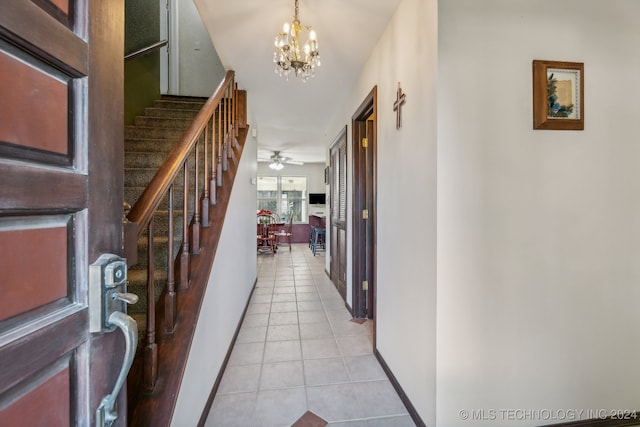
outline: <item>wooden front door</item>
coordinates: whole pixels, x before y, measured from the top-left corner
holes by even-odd
[[[89,267],[103,252],[122,254],[123,148],[123,57],[124,17],[123,0],[1,0],[0,5],[0,263],[2,296],[0,300],[0,426],[95,426],[95,412],[105,395],[111,392],[122,361],[124,341],[120,333],[89,333]],[[116,425],[126,425],[126,400],[120,395]]]
[[[346,276],[347,254],[346,209],[347,155],[347,142],[346,127],[340,133],[330,148],[330,170],[331,174],[330,183],[330,259],[330,277],[343,299],[346,301]]]

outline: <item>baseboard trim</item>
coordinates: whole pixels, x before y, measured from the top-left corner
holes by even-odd
[[[206,404],[204,408],[197,426],[200,427],[204,427],[212,406],[216,394],[219,388],[223,375],[225,371],[232,352],[248,309],[251,299],[257,284],[257,278],[256,278],[253,286],[248,298],[244,309],[224,359]]]
[[[419,415],[417,411],[402,388],[398,381],[382,356],[378,350],[374,348],[374,355],[381,365],[384,371],[400,398],[417,427],[426,427],[426,425]]]
[[[345,301],[345,307],[352,316],[353,316],[353,311],[351,306]]]

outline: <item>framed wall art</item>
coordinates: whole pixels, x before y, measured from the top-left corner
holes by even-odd
[[[533,60],[533,122],[534,129],[564,130],[584,130],[584,63]]]

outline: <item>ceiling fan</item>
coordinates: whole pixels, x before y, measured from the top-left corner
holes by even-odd
[[[288,157],[286,157],[280,154],[280,151],[274,151],[272,155],[267,159],[258,159],[258,161],[269,162],[269,168],[276,170],[281,170],[284,166],[284,164],[299,165],[304,165],[304,162],[295,161]]]

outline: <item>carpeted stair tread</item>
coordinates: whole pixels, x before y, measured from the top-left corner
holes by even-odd
[[[168,128],[173,129],[179,129],[186,130],[193,120],[192,118],[157,117],[146,116],[139,116],[135,118],[135,126],[140,127]]]
[[[184,132],[185,129],[177,128],[163,128],[147,126],[125,126],[125,139],[130,138],[171,138],[176,140],[176,143]]]
[[[179,118],[192,119],[196,116],[200,109],[175,108],[177,109],[152,107],[145,108],[145,116],[154,117]]]
[[[207,98],[200,98],[173,96],[163,96],[151,106],[145,109],[145,115],[136,117],[132,126],[125,126],[125,155],[124,199],[133,206],[173,149],[207,100]],[[138,264],[131,266],[128,275],[128,290],[140,296],[138,303],[130,307],[129,311],[139,325],[139,338],[143,340],[146,327],[147,293],[147,257],[149,240],[145,231],[138,240]],[[156,300],[166,285],[167,280],[168,246],[168,196],[164,196],[153,219],[154,229],[153,247],[155,268],[154,275]],[[181,170],[174,182],[173,191],[174,198],[173,207],[174,224],[173,257],[177,257],[182,245],[183,221],[183,171]],[[190,190],[187,217],[192,218],[194,206],[194,192]],[[200,143],[200,163],[204,166],[204,144]],[[195,184],[192,173],[189,177],[189,187],[193,190]],[[195,160],[195,154],[188,159],[192,171]]]
[[[161,151],[169,153],[177,143],[179,139],[173,138],[155,138],[133,137],[125,139],[125,157],[127,153],[132,153],[144,151]]]

